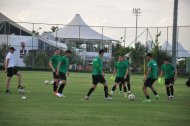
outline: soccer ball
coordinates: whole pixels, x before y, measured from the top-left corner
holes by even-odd
[[[53,79],[51,82],[50,80],[50,84],[53,85],[54,83]]]
[[[50,83],[47,79],[46,81],[45,79],[44,84],[48,85]]]
[[[133,94],[129,94],[128,97],[129,100],[131,101],[135,100],[135,95]]]
[[[18,91],[20,94],[24,94],[25,92],[25,90],[20,88],[19,87]]]

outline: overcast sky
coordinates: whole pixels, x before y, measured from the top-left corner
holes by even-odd
[[[11,19],[15,21],[43,22],[48,23],[56,23],[67,24],[74,16],[74,15],[79,13],[88,25],[97,25],[104,26],[102,25],[111,26],[135,26],[135,17],[132,13],[133,8],[142,8],[142,13],[139,19],[138,26],[172,26],[173,22],[173,6],[174,0],[0,0],[0,11],[5,15]],[[178,25],[190,25],[190,0],[179,0],[178,21]],[[186,33],[182,34],[186,37],[184,41],[183,45],[190,50],[190,41],[189,37],[190,31],[190,27]]]

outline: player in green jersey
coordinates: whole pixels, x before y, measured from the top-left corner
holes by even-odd
[[[113,85],[112,90],[110,93],[112,95],[116,89],[116,88],[118,85],[119,84],[123,85],[124,89],[124,97],[128,96],[126,94],[127,88],[126,90],[125,80],[127,77],[128,73],[128,69],[127,66],[128,68],[127,64],[123,61],[123,56],[119,56],[118,60],[119,61],[115,63],[115,67],[114,69],[113,76],[114,76],[116,75],[114,87]]]
[[[106,100],[110,100],[111,98],[110,96],[109,98],[108,89],[108,85],[104,77],[105,75],[103,71],[102,72],[103,66],[103,61],[102,59],[104,54],[104,50],[100,50],[99,52],[99,56],[97,56],[97,57],[93,59],[92,70],[93,68],[92,73],[92,84],[93,84],[92,86],[85,97],[85,100],[90,100],[90,96],[92,92],[96,89],[98,83],[102,83],[104,86],[104,91]]]
[[[49,62],[49,65],[53,72],[54,83],[53,84],[53,94],[55,95],[57,92],[58,85],[59,81],[59,77],[57,74],[56,76],[57,66],[60,60],[60,51],[57,47],[54,51],[54,54],[51,58]]]
[[[144,80],[143,78],[144,83],[143,88],[142,88],[145,95],[147,99],[144,101],[142,102],[151,102],[151,100],[149,96],[147,91],[147,87],[149,87],[152,91],[154,94],[157,100],[158,98],[159,100],[159,97],[154,87],[153,86],[153,85],[157,78],[158,74],[158,68],[157,64],[155,60],[153,60],[153,57],[151,53],[147,53],[147,54],[146,56],[149,61],[148,64],[148,70],[146,74],[144,76]]]
[[[164,65],[163,63],[161,72],[160,77],[162,77],[164,73],[165,80],[166,92],[169,100],[171,100],[175,97],[173,97],[174,93],[174,82],[177,78],[177,71],[171,63],[170,63],[168,58],[165,58],[164,61]]]
[[[125,82],[127,82],[128,95],[129,94],[131,93],[131,89],[130,76],[130,70],[129,57],[130,59],[129,55],[129,53],[126,58],[124,55],[123,59],[127,66],[128,71],[126,72],[128,72],[127,76],[125,80]],[[122,92],[122,84],[119,84],[119,94],[123,93]]]
[[[56,74],[59,75],[59,78],[61,82],[60,86],[58,90],[58,93],[55,94],[59,97],[66,97],[63,95],[63,91],[66,84],[67,78],[68,75],[69,77],[69,70],[68,72],[69,62],[69,58],[71,54],[71,51],[69,50],[67,50],[65,54],[66,55],[61,57],[58,65],[57,68]]]

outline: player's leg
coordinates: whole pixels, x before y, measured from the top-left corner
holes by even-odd
[[[89,90],[86,96],[88,96],[88,98],[95,89],[96,89],[97,85],[98,84],[93,84],[91,88]]]
[[[170,81],[170,87],[171,99],[175,98],[174,97],[174,78],[171,78]]]
[[[55,94],[59,97],[66,97],[63,95],[63,91],[66,85],[66,74],[62,72],[59,72],[59,76],[61,81],[60,87],[59,85],[58,93]]]
[[[26,88],[21,85],[22,80],[22,76],[21,72],[15,69],[14,71],[14,75],[16,75],[18,79],[18,89],[23,89]]]
[[[104,86],[104,92],[106,100],[109,100],[113,98],[109,97],[108,90],[108,85],[104,77],[105,76],[99,75],[99,82],[103,84]]]
[[[115,82],[114,86],[113,86],[111,91],[110,94],[113,95],[114,91],[115,93],[116,88],[120,82],[121,82],[119,77],[117,77],[115,78]]]
[[[149,87],[151,82],[150,83],[150,79],[148,78],[147,78],[144,83],[143,87],[142,88],[144,95],[146,96],[146,100],[142,101],[145,102],[151,102],[150,96],[149,95],[147,91],[147,87]]]
[[[10,92],[10,85],[11,77],[7,77],[6,84],[6,94],[9,94]]]
[[[128,91],[128,94],[132,93],[131,92],[131,87],[130,80],[130,76],[128,75],[126,79]]]
[[[165,79],[165,81],[166,93],[169,100],[171,99],[170,94],[170,89],[169,80],[167,79]]]
[[[122,83],[120,83],[119,86],[119,94],[123,93],[122,92]]]
[[[57,73],[55,72],[53,72],[54,81],[53,86],[53,92],[54,94],[59,93],[57,91],[59,80],[59,76],[55,74]]]
[[[89,90],[86,96],[85,95],[85,100],[90,100],[90,96],[92,93],[96,88],[99,81],[98,80],[98,76],[96,75],[92,75],[92,86]]]
[[[101,83],[105,86],[104,87],[105,98],[108,98],[109,95],[108,90],[108,86],[107,82],[103,82],[105,83]]]
[[[123,83],[122,86],[123,84],[124,94],[123,92],[124,97],[127,97],[127,90],[126,83],[124,81]]]
[[[159,97],[157,93],[157,92],[153,86],[153,85],[155,81],[154,79],[151,79],[151,83],[150,88],[153,93],[154,93],[156,99],[159,99]]]
[[[6,94],[10,94],[10,82],[13,75],[13,68],[7,68],[7,73],[6,86]]]
[[[114,86],[113,86],[111,91],[110,94],[113,94],[115,92],[116,88],[118,85],[118,84],[119,83],[115,82]]]

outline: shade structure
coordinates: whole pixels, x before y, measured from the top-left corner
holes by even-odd
[[[84,20],[81,18],[80,14],[76,14],[74,18],[72,19],[70,23],[69,23],[64,27],[53,33],[52,33],[54,36],[55,37],[66,39],[77,39],[81,38],[79,39],[90,40],[99,40],[112,41],[113,39],[104,35],[101,33],[99,33],[86,24]]]
[[[180,42],[178,42],[176,46],[177,48],[177,55],[176,53],[177,58],[183,58],[190,57],[190,52],[189,52],[182,46]],[[166,50],[168,52],[172,52],[172,45],[168,42],[166,41],[163,45],[162,43],[162,47],[161,45],[162,50]]]

